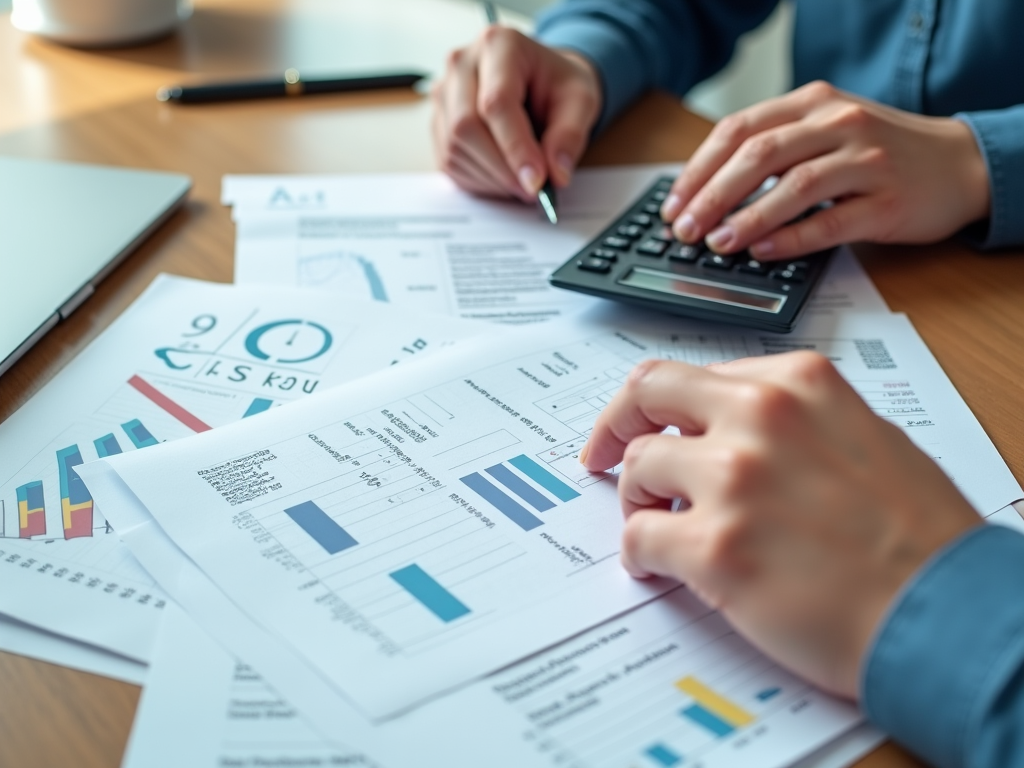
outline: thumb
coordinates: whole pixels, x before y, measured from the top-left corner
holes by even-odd
[[[570,183],[574,170],[586,147],[590,131],[597,117],[598,99],[589,89],[576,82],[553,94],[547,113],[547,119],[541,140],[541,144],[551,177],[556,186],[563,187]]]

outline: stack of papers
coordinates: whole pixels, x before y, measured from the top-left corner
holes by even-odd
[[[89,645],[53,644],[52,658],[99,671],[101,653],[150,665],[125,765],[626,766],[841,766],[880,741],[855,707],[816,690],[764,657],[686,589],[668,580],[633,581],[617,562],[621,522],[614,472],[590,475],[577,460],[595,419],[635,364],[652,356],[703,364],[800,348],[826,354],[876,413],[894,422],[942,466],[980,513],[992,515],[1024,495],[986,435],[904,315],[891,314],[849,250],[838,254],[797,332],[785,336],[703,324],[626,309],[552,289],[545,277],[629,203],[654,177],[679,168],[647,166],[581,172],[561,200],[562,225],[554,229],[529,208],[469,198],[438,174],[378,177],[227,177],[224,192],[238,226],[235,287],[162,277],[82,355],[0,428],[1,612],[33,627]]]

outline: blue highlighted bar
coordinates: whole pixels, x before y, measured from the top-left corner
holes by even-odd
[[[336,522],[312,501],[307,501],[295,506],[285,509],[285,513],[327,552],[332,555],[357,545],[357,541]]]
[[[447,623],[470,613],[470,609],[466,606],[417,565],[413,564],[389,574],[391,578],[395,581],[425,607],[441,620]]]
[[[541,520],[483,477],[478,472],[459,479],[487,501],[526,532],[544,524]]]
[[[696,704],[681,710],[680,714],[708,730],[718,737],[723,737],[732,733],[735,729],[733,726],[702,706]]]
[[[774,687],[763,690],[756,694],[756,698],[760,701],[767,701],[773,698],[782,692],[781,687]]]
[[[114,435],[111,433],[94,440],[95,447],[100,458],[121,454],[122,450],[119,445]]]
[[[554,508],[555,504],[546,497],[516,475],[504,465],[499,464],[488,468],[485,471],[501,484],[514,493],[540,513]]]
[[[580,494],[550,472],[525,455],[520,455],[509,460],[511,464],[563,502],[569,501],[580,496]]]
[[[243,415],[243,419],[265,411],[271,407],[273,403],[272,399],[262,398],[255,398]]]
[[[683,758],[664,745],[659,743],[652,746],[645,750],[645,754],[661,766],[668,768],[681,764]]]
[[[155,445],[159,442],[137,418],[121,425],[124,430],[138,450],[139,449]]]

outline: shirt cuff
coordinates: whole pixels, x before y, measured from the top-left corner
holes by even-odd
[[[1003,526],[983,525],[973,529],[935,555],[910,582],[893,605],[874,642],[862,675],[862,705],[868,717],[894,738],[936,766],[987,765],[978,752],[986,752],[982,731],[997,714],[1000,698],[1024,662],[1024,535]]]
[[[604,129],[610,121],[650,86],[650,75],[643,63],[643,57],[629,36],[614,26],[595,18],[566,16],[553,18],[549,21],[543,18],[539,23],[536,38],[549,47],[571,50],[584,56],[595,66],[600,78],[603,92],[602,111],[594,129],[595,134]]]
[[[956,114],[955,118],[967,124],[973,132],[988,169],[991,194],[991,211],[987,235],[977,238],[969,227],[968,238],[981,248],[987,249],[1024,244],[1024,104],[1007,109]]]

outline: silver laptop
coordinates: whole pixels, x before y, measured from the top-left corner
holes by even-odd
[[[94,286],[182,204],[192,184],[188,176],[67,163],[0,157],[0,376],[43,335],[72,312],[94,292]]]

